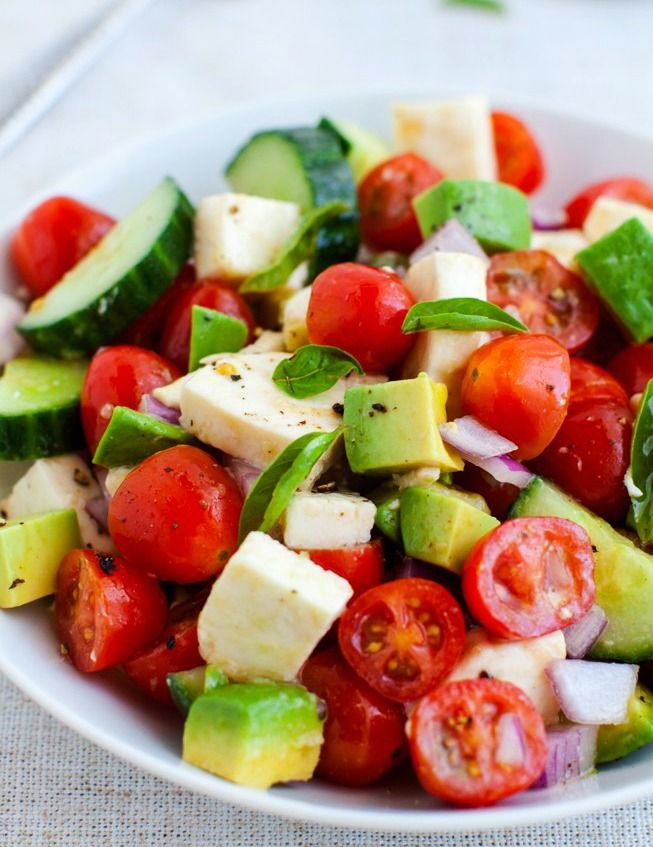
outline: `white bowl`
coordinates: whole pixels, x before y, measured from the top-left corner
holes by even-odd
[[[530,791],[492,808],[469,811],[445,807],[421,791],[409,775],[402,774],[365,791],[340,788],[316,781],[279,787],[265,792],[231,784],[180,761],[181,722],[146,702],[117,679],[82,676],[60,658],[46,601],[0,613],[0,669],[41,706],[81,734],[129,762],[178,785],[235,804],[267,812],[327,824],[383,830],[422,831],[466,831],[546,822],[629,801],[653,792],[653,746],[601,770],[597,776],[563,790]],[[315,97],[274,104],[241,107],[176,131],[163,133],[73,173],[29,200],[0,230],[0,256],[5,264],[7,239],[14,225],[36,201],[54,193],[67,193],[92,202],[116,215],[124,213],[166,174],[172,174],[194,200],[223,188],[222,168],[230,156],[251,132],[272,126],[312,124],[323,114],[352,119],[389,137],[389,105],[394,99],[385,94]],[[542,207],[555,208],[584,184],[614,175],[633,174],[653,181],[653,142],[600,123],[531,107],[503,103],[495,105],[514,111],[531,125],[541,143],[548,168],[547,184],[540,194]],[[19,470],[7,464],[0,466],[0,487],[7,487]],[[0,279],[0,289],[11,289],[9,264]]]

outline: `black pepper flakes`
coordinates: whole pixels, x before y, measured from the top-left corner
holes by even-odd
[[[174,530],[178,529],[178,525],[179,526],[177,522],[172,522],[171,525],[172,530]]]
[[[242,376],[238,374],[232,374],[230,377],[230,378],[233,382],[237,382],[241,380],[242,378]]]
[[[97,559],[100,569],[107,575],[111,575],[118,569],[113,556],[108,554],[97,553]]]
[[[332,410],[337,414],[342,416],[344,413],[344,405],[345,404],[336,402],[332,406]]]
[[[546,386],[546,390],[549,392],[553,392],[554,390],[554,385],[550,384],[547,384]]]
[[[18,578],[14,579],[10,586],[8,590],[12,590],[19,586],[20,585],[25,583],[25,580],[21,578]]]
[[[164,472],[168,473],[172,472],[173,468],[169,466],[167,466],[163,468]]]
[[[223,562],[227,560],[229,555],[228,551],[223,549],[219,552],[218,557],[219,561]]]
[[[171,650],[175,649],[176,645],[176,639],[174,635],[172,635],[167,639],[166,644],[166,649]]]
[[[79,468],[75,468],[73,475],[74,482],[82,487],[88,487],[91,481],[89,475],[83,471]]]
[[[372,408],[376,411],[383,413],[385,413],[388,411],[386,406],[383,404],[378,402],[372,404]]]
[[[475,367],[472,371],[470,376],[472,381],[474,382],[478,379],[479,375],[479,370]]]

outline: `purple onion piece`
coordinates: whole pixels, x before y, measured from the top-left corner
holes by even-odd
[[[102,495],[100,495],[85,502],[85,509],[88,514],[97,524],[100,530],[107,532],[108,520],[108,513],[110,501],[111,500]]]
[[[489,259],[479,244],[462,224],[456,219],[451,219],[447,221],[425,240],[410,256],[410,266],[436,251],[462,253],[473,255],[489,264]]]
[[[181,414],[179,410],[171,408],[162,403],[151,394],[147,394],[142,397],[138,410],[145,414],[149,415],[167,423],[178,425]]]
[[[243,496],[246,497],[261,473],[261,469],[256,467],[241,459],[234,457],[225,455],[223,461],[225,467],[235,481]]]
[[[413,578],[420,578],[424,579],[435,580],[439,570],[434,566],[408,556],[404,556],[402,561],[394,576],[394,579]]]
[[[586,776],[594,769],[596,754],[598,727],[586,725],[566,725],[550,728],[547,732],[548,751],[545,768],[533,788],[549,788],[566,782],[570,780]]]
[[[467,415],[439,425],[439,431],[442,438],[445,442],[465,454],[480,459],[485,459],[503,455],[517,449],[517,445],[485,426],[473,416]]]
[[[0,367],[13,359],[20,353],[24,346],[24,341],[17,332],[15,328],[25,312],[25,306],[14,298],[0,291]]]
[[[566,718],[572,722],[591,725],[623,723],[627,718],[629,701],[634,692],[639,669],[637,665],[597,662],[572,659],[557,659],[549,663],[546,672],[558,702]]]
[[[539,209],[531,211],[532,225],[534,230],[539,231],[557,231],[563,229],[567,226],[568,222],[567,213],[563,210],[551,210]]]
[[[523,764],[526,752],[526,745],[522,723],[516,715],[506,712],[498,719],[496,730],[497,743],[494,756],[496,762],[500,765],[511,767],[519,767]]]
[[[582,659],[598,641],[608,624],[607,614],[595,603],[583,618],[563,630],[567,651],[567,657],[571,659]]]
[[[510,484],[521,489],[526,488],[535,476],[523,465],[517,461],[506,455],[493,457],[485,459],[478,458],[473,455],[460,451],[461,455],[463,459],[487,472],[498,482]]]

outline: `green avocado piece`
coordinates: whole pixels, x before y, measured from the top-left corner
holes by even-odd
[[[599,727],[597,743],[597,764],[607,763],[624,757],[653,741],[653,693],[639,683],[629,703],[627,719],[625,723],[617,725],[603,725]]]
[[[223,670],[213,665],[208,665],[205,670],[204,685],[204,693],[208,694],[224,686],[229,684],[229,680]]]
[[[247,341],[248,329],[244,321],[216,310],[194,305],[192,309],[189,362],[189,372],[199,367],[201,359],[209,355],[228,352],[233,353],[240,351]]]
[[[0,608],[14,608],[54,593],[57,572],[62,559],[71,550],[83,546],[78,524],[77,514],[74,509],[63,509],[33,515],[0,523]]]
[[[391,483],[385,483],[368,495],[376,507],[375,526],[383,535],[396,544],[401,544],[401,534],[399,518],[399,489]]]
[[[206,666],[202,666],[188,670],[182,671],[167,674],[166,681],[173,701],[181,714],[185,716],[187,715],[193,702],[204,693],[205,687]]]
[[[577,254],[576,259],[591,287],[632,340],[639,343],[653,337],[653,236],[638,218],[633,218]]]
[[[437,467],[445,471],[461,470],[464,464],[455,452],[446,447],[439,434],[438,425],[446,420],[447,388],[442,384],[436,384],[424,373],[413,379],[401,380],[374,385],[355,386],[346,391],[344,401],[345,448],[351,470],[356,473],[385,475],[413,470],[423,466]]]
[[[400,526],[405,552],[410,556],[440,566],[457,573],[461,571],[465,560],[475,543],[500,523],[497,519],[472,505],[468,500],[455,494],[444,486],[428,488],[409,487],[400,494]]]
[[[653,617],[650,612],[653,605],[653,557],[634,545],[629,539],[619,533],[605,521],[592,513],[551,483],[537,476],[521,493],[511,508],[510,517],[537,516],[556,516],[576,522],[588,532],[594,548],[595,564],[596,601],[604,610],[608,619],[608,626],[591,653],[592,657],[611,661],[640,662],[653,657]]]
[[[116,406],[113,411],[110,421],[96,449],[92,463],[109,468],[136,465],[155,453],[176,445],[196,443],[194,437],[180,426],[174,425],[126,407]]]
[[[317,764],[323,737],[323,721],[318,712],[318,699],[301,686],[284,683],[263,682],[227,685],[197,698],[192,705],[186,721],[183,740],[183,760],[238,784],[266,788],[278,782],[310,779]]]
[[[444,179],[418,196],[413,203],[422,235],[425,239],[448,220],[454,218],[460,221],[488,252],[502,252],[530,248],[531,220],[527,197],[517,189],[505,184],[471,179],[461,180]]]
[[[350,165],[355,181],[359,182],[378,164],[391,157],[392,153],[389,146],[382,138],[350,121],[331,119],[324,116],[318,124],[319,128],[329,130],[335,134]]]

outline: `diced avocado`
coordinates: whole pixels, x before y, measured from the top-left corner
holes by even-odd
[[[387,474],[409,471],[424,466],[437,467],[445,471],[461,470],[464,464],[457,454],[443,443],[437,426],[446,420],[447,389],[444,385],[435,383],[423,372],[413,379],[393,381],[384,384],[355,386],[346,391],[344,402],[345,447],[351,470],[356,473]]]
[[[522,492],[515,502],[510,513],[512,517],[533,516],[556,516],[574,521],[587,530],[594,548],[595,562],[596,602],[604,609],[608,619],[608,626],[591,653],[594,658],[630,662],[639,662],[653,657],[653,557],[638,548],[627,538],[621,535],[606,522],[586,509],[551,483],[537,476]]]
[[[204,693],[210,693],[229,684],[229,680],[223,670],[213,665],[208,665],[205,670],[204,685]]]
[[[157,452],[181,444],[192,444],[195,440],[193,436],[180,426],[169,423],[125,407],[117,406],[113,410],[109,424],[98,445],[92,463],[109,468],[135,465]]]
[[[499,524],[497,519],[472,505],[464,498],[456,495],[453,490],[442,486],[427,488],[409,487],[400,494],[400,515],[401,535],[406,553],[421,560],[444,567],[455,572],[460,572],[467,556],[476,542]]]
[[[167,674],[166,681],[173,701],[181,714],[185,716],[187,715],[193,702],[204,693],[205,686],[206,666],[202,666],[188,670],[182,671]]]
[[[192,309],[189,363],[189,372],[199,367],[201,359],[209,355],[226,352],[234,353],[240,351],[247,341],[248,329],[244,321],[216,310],[194,305]]]
[[[637,218],[633,218],[577,254],[576,259],[590,285],[617,321],[635,342],[644,342],[653,336],[653,236],[644,224]]]
[[[391,483],[385,483],[371,493],[369,497],[376,506],[375,526],[383,535],[396,544],[401,544],[401,533],[399,519],[399,489]]]
[[[389,158],[392,154],[388,144],[381,138],[351,121],[330,119],[324,116],[319,123],[319,128],[330,130],[337,136],[346,157],[351,167],[354,178],[358,184],[377,164]]]
[[[597,745],[597,764],[613,761],[624,757],[653,741],[653,693],[639,683],[629,703],[627,719],[625,723],[616,725],[603,725],[599,727]]]
[[[19,519],[0,522],[0,608],[14,608],[54,593],[57,572],[62,559],[71,549],[83,547],[76,512],[71,508],[42,513]]]
[[[421,194],[413,202],[422,235],[425,239],[448,220],[456,217],[488,252],[499,252],[530,248],[531,220],[527,197],[521,192],[507,184],[467,179],[459,180],[445,179]]]
[[[265,682],[227,685],[199,698],[192,704],[184,729],[183,760],[238,784],[266,788],[278,782],[310,779],[316,767],[323,739],[322,720],[318,713],[318,699],[300,685]]]

